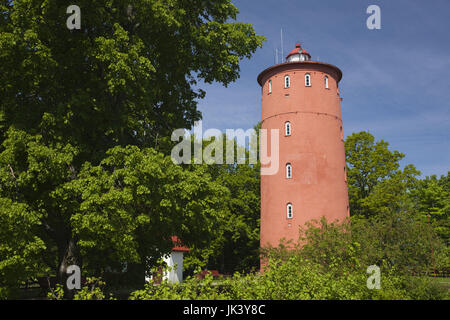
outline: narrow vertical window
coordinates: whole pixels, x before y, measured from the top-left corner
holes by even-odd
[[[272,80],[269,80],[268,85],[269,91],[267,92],[272,93]]]
[[[325,76],[324,80],[325,82],[325,88],[328,89],[329,89],[328,76]]]
[[[285,88],[289,88],[290,86],[290,78],[287,74],[285,77]]]
[[[286,122],[285,125],[285,136],[290,136],[291,134],[291,126],[290,122]]]
[[[292,219],[293,217],[293,207],[291,203],[288,203],[287,206],[287,217],[288,219]]]
[[[311,87],[311,77],[309,73],[308,72],[305,76],[305,86],[309,87],[310,85]]]
[[[287,163],[286,166],[286,177],[287,179],[291,179],[292,177],[292,165],[289,163]]]

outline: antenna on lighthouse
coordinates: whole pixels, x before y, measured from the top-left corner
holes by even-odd
[[[281,44],[281,62],[283,62],[284,53],[283,52],[283,32],[282,27],[280,32]]]

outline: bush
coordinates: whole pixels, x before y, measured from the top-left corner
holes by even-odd
[[[222,293],[222,288],[213,278],[211,274],[207,274],[203,280],[200,280],[194,277],[188,277],[181,283],[170,283],[165,279],[160,285],[151,280],[146,284],[145,289],[136,291],[131,294],[129,299],[132,300],[220,300],[227,299],[227,296]]]
[[[73,300],[106,300],[106,295],[104,292],[105,282],[101,278],[91,277],[87,277],[85,283],[80,290],[76,290],[72,292]],[[55,289],[51,289],[47,296],[50,300],[62,300],[68,297],[67,292],[64,292],[63,285],[57,284]],[[113,300],[114,299],[111,293],[109,299]]]
[[[366,283],[368,276],[364,270],[339,269],[338,264],[332,264],[329,270],[325,270],[321,265],[305,259],[301,256],[294,253],[285,260],[269,258],[268,266],[263,274],[259,275],[235,276],[230,283],[231,299],[304,300],[342,300],[365,299],[403,299],[407,298],[406,292],[399,285],[401,279],[391,275],[382,275],[382,288],[378,290],[368,290]]]
[[[340,223],[328,223],[324,218],[319,222],[311,222],[302,230],[299,245],[283,242],[278,248],[267,248],[264,253],[267,261],[263,273],[242,274],[236,273],[232,278],[214,281],[210,275],[203,281],[193,278],[188,278],[181,284],[171,284],[164,282],[160,285],[148,284],[145,289],[132,293],[130,299],[205,299],[270,300],[371,300],[448,299],[448,293],[436,283],[426,278],[411,275],[418,270],[425,270],[431,266],[431,254],[429,245],[429,230],[406,214],[398,214],[365,220]],[[367,267],[374,264],[380,267],[381,275],[381,288],[370,290],[367,286]],[[445,253],[445,248],[437,249]]]
[[[164,281],[160,284],[150,281],[143,290],[138,290],[131,293],[129,300],[220,300],[224,299],[243,300],[371,300],[448,299],[449,295],[446,289],[439,286],[435,280],[424,277],[413,276],[415,271],[425,269],[431,265],[429,247],[423,243],[424,229],[414,221],[405,216],[401,218],[393,216],[383,220],[379,219],[338,223],[329,223],[325,220],[311,223],[302,231],[298,246],[283,242],[279,247],[265,250],[266,264],[262,273],[234,274],[231,278],[214,280],[211,274],[206,275],[205,279],[200,280],[195,277],[189,277],[181,283],[174,284]],[[104,283],[92,278],[84,288],[75,294],[75,299],[105,299],[105,295],[101,289]],[[381,289],[371,289],[367,288],[367,267],[374,264],[380,267],[381,277]]]
[[[159,285],[151,282],[147,284],[145,289],[133,292],[130,297],[131,301],[140,299],[147,300],[220,300],[224,299],[241,300],[386,300],[433,299],[444,299],[448,297],[444,290],[431,281],[420,278],[407,277],[393,270],[381,273],[381,289],[368,289],[366,283],[368,276],[363,269],[344,270],[335,264],[327,271],[320,265],[295,254],[291,254],[287,259],[270,258],[265,272],[261,274],[257,273],[244,275],[237,273],[231,278],[214,281],[210,275],[203,280],[189,278],[180,284],[172,284],[165,282]]]

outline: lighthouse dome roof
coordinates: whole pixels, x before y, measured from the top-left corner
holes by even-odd
[[[297,43],[295,48],[286,56],[286,61],[288,62],[307,61],[311,59],[311,55],[304,49],[302,48],[300,43]]]

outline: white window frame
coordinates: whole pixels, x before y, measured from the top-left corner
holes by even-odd
[[[291,163],[287,163],[286,166],[286,178],[288,179],[292,179],[292,167]]]
[[[328,89],[329,89],[329,80],[328,76],[325,76],[324,78],[325,84],[325,88]]]
[[[268,85],[268,92],[269,94],[272,93],[272,80],[269,80]]]
[[[307,87],[311,87],[311,75],[308,73],[306,73],[305,76],[305,86]]]
[[[290,88],[290,76],[288,75],[287,74],[284,78],[284,87],[286,88]]]
[[[285,124],[285,136],[291,136],[292,127],[290,122],[288,121],[286,121]]]
[[[287,219],[292,219],[293,217],[293,207],[292,203],[288,203],[286,206],[286,215]]]

